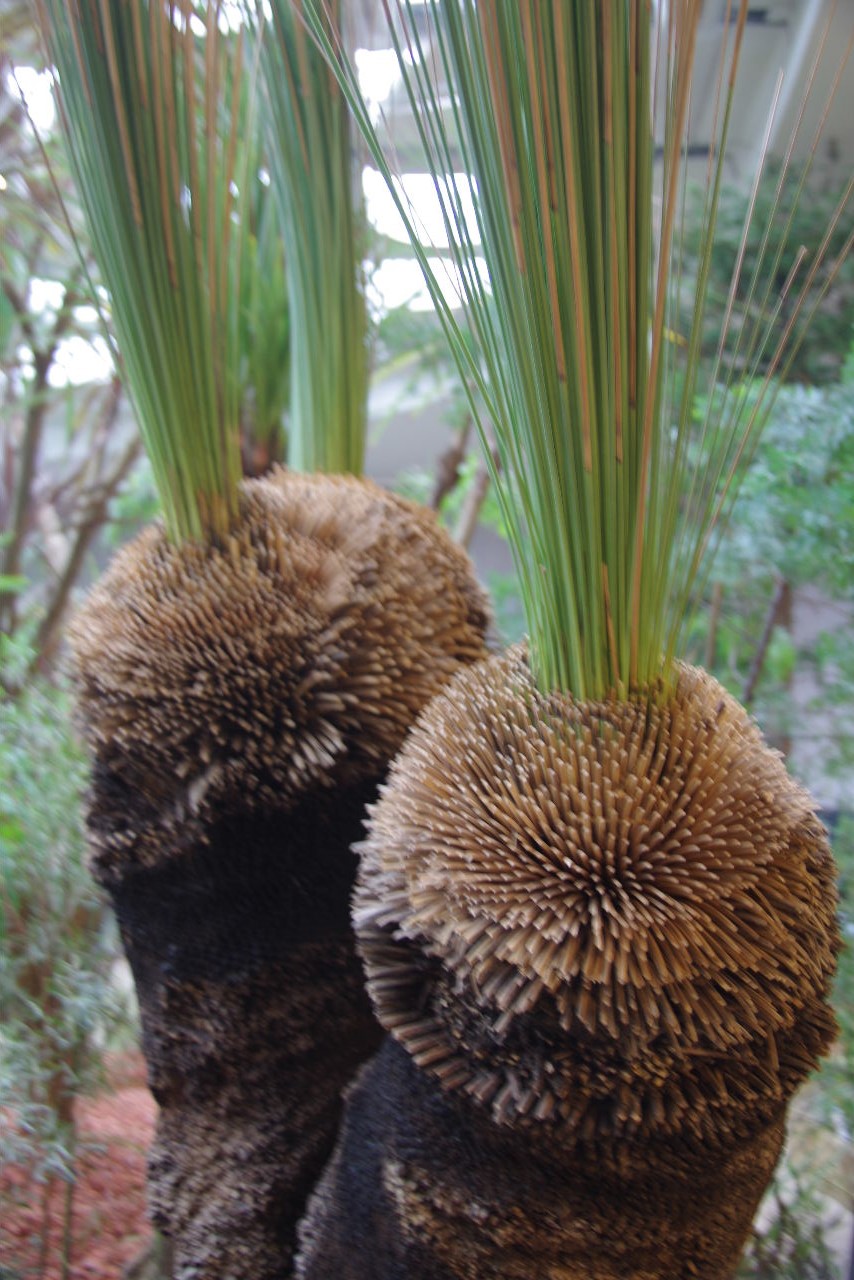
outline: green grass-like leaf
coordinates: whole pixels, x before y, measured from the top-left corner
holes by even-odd
[[[278,207],[287,263],[291,332],[291,407],[288,462],[298,470],[361,474],[364,462],[369,355],[360,248],[361,204],[354,167],[349,112],[331,70],[311,40],[292,0],[272,0],[270,20],[258,19],[261,38],[261,70],[266,97],[265,116],[272,188]],[[328,7],[328,32],[339,33],[341,28],[341,4],[337,1]]]
[[[58,99],[75,177],[101,275],[108,290],[121,367],[151,462],[170,533],[177,538],[199,538],[224,534],[235,516],[241,471],[238,423],[238,330],[240,203],[247,185],[240,170],[240,136],[248,127],[241,38],[228,31],[219,2],[198,9],[188,0],[163,5],[134,0],[37,0],[41,29],[58,78]]]
[[[269,184],[260,128],[252,139],[251,171],[260,175],[251,185],[247,228],[243,240],[243,258],[240,277],[241,296],[240,319],[240,410],[245,470],[254,475],[265,469],[272,462],[284,462],[287,455],[287,436],[285,425],[291,402],[290,323],[286,262],[274,196]]]
[[[675,328],[682,271],[679,241],[694,52],[702,5],[694,0],[654,8],[641,0],[570,5],[561,0],[433,0],[384,6],[404,85],[440,201],[466,315],[462,322],[445,302],[416,214],[402,194],[348,58],[323,21],[324,0],[305,4],[312,31],[339,75],[375,163],[384,175],[405,223],[483,431],[490,422],[502,464],[493,476],[516,559],[538,683],[588,697],[667,683],[689,600],[705,567],[711,534],[729,507],[774,393],[769,381],[755,401],[729,401],[730,413],[696,424],[692,411],[701,374],[702,321],[736,74],[748,4],[733,3],[729,28],[722,27],[716,110],[699,245],[694,247],[695,295],[684,332]],[[804,306],[789,308],[783,333],[771,333],[782,300],[759,270],[745,279],[740,254],[732,294],[745,293],[751,320],[739,333],[738,369],[783,372],[799,339]],[[828,255],[826,240],[811,263],[799,263],[807,287]],[[462,194],[472,196],[477,226],[466,223]],[[726,376],[724,333],[713,376]],[[850,184],[832,219],[838,223],[851,193]],[[459,155],[466,173],[452,177]]]

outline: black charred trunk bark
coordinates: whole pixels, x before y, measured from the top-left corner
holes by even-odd
[[[360,835],[365,803],[374,798],[376,783],[309,794],[288,812],[229,816],[205,830],[189,823],[186,846],[172,848],[161,863],[120,874],[94,857],[94,869],[112,898],[139,997],[150,1085],[161,1110],[149,1167],[149,1190],[154,1223],[173,1241],[175,1277],[252,1276],[254,1280],[282,1280],[290,1274],[297,1222],[336,1140],[342,1089],[380,1041],[352,940],[348,910],[356,859],[349,847]],[[96,768],[89,818],[94,847],[109,847],[111,834],[125,841],[132,826],[149,841],[156,832],[119,780]],[[116,813],[124,814],[122,833],[114,830]]]
[[[295,1267],[298,1280],[526,1280],[555,1275],[567,1280],[724,1280],[733,1274],[755,1209],[780,1153],[784,1135],[783,1107],[776,1121],[711,1160],[709,1152],[664,1142],[655,1151],[626,1145],[619,1163],[579,1147],[558,1129],[538,1134],[520,1126],[499,1126],[470,1099],[444,1092],[439,1083],[417,1068],[402,1047],[389,1038],[350,1090],[340,1142],[300,1229],[301,1250]]]

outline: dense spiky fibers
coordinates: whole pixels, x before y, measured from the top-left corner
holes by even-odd
[[[341,1089],[379,1042],[352,942],[348,909],[356,860],[349,846],[362,832],[363,811],[414,716],[456,670],[484,654],[485,604],[466,559],[426,512],[361,480],[280,473],[243,484],[239,523],[219,545],[172,544],[160,527],[149,528],[117,556],[75,620],[72,634],[81,716],[95,757],[88,818],[94,871],[112,895],[139,993],[150,1082],[161,1108],[149,1172],[154,1220],[175,1242],[175,1278],[249,1276],[259,1280],[290,1275],[296,1221],[334,1142]]]
[[[783,1140],[785,1103],[831,1042],[835,1024],[826,1000],[838,945],[832,858],[809,800],[740,706],[710,675],[680,665],[673,691],[651,690],[628,700],[589,702],[536,689],[522,647],[461,672],[425,712],[397,759],[371,820],[355,901],[355,922],[375,1008],[393,1038],[353,1090],[342,1142],[307,1218],[300,1275],[366,1279],[559,1276],[566,1280],[724,1278],[731,1275]],[[371,1238],[392,1241],[386,1270],[373,1270]]]

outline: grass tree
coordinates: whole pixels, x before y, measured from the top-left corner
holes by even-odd
[[[415,714],[460,665],[483,655],[484,603],[465,559],[428,516],[355,477],[285,473],[241,481],[239,387],[246,368],[240,270],[252,221],[252,106],[259,61],[221,3],[39,0],[40,22],[57,76],[61,114],[124,373],[155,475],[165,517],[119,553],[84,605],[71,628],[80,712],[93,757],[88,823],[93,870],[112,896],[137,985],[150,1078],[160,1109],[149,1179],[155,1221],[173,1241],[175,1277],[283,1277],[290,1271],[296,1219],[334,1141],[341,1088],[378,1041],[350,935],[349,902],[361,815]],[[323,308],[341,306],[334,289],[327,289],[308,333],[300,333],[302,369],[290,371],[293,386],[315,361],[333,383],[318,413],[298,416],[303,460],[358,472],[361,467],[364,401],[364,319],[351,316],[336,332],[355,374],[354,410],[341,425],[343,365],[325,364]],[[291,286],[292,329],[313,303]],[[320,437],[344,443],[325,454]],[[340,268],[354,270],[353,247]],[[300,254],[295,234],[287,256]]]
[[[680,660],[680,629],[774,394],[727,399],[731,411],[693,421],[702,319],[726,138],[748,5],[734,3],[721,43],[697,291],[687,330],[673,328],[681,287],[679,220],[700,2],[454,0],[386,8],[399,66],[439,197],[472,339],[465,339],[375,132],[347,56],[323,32],[320,0],[309,15],[403,216],[482,424],[488,419],[501,464],[493,471],[524,597],[530,642],[461,672],[424,712],[393,765],[364,842],[353,916],[377,1013],[391,1035],[350,1094],[341,1142],[303,1224],[298,1276],[363,1280],[533,1277],[655,1280],[730,1276],[783,1142],[787,1100],[834,1037],[827,995],[838,943],[832,858],[811,803],[743,710],[709,674]],[[808,317],[791,292],[807,297],[823,252],[773,292],[774,253],[746,287],[764,315],[739,333],[740,364],[783,371]],[[833,221],[850,211],[851,183]],[[773,328],[785,295],[787,322]]]

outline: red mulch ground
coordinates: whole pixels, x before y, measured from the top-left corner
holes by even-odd
[[[77,1117],[83,1151],[79,1158],[79,1177],[74,1189],[72,1259],[68,1280],[119,1280],[124,1267],[141,1253],[151,1235],[146,1215],[145,1184],[146,1152],[153,1133],[156,1106],[146,1086],[143,1059],[136,1055],[119,1058],[110,1066],[108,1091],[78,1102]],[[0,1170],[0,1279],[5,1280],[60,1280],[64,1186],[54,1186],[44,1214],[42,1187],[29,1185],[24,1171],[14,1168]],[[48,1265],[39,1273],[38,1261],[46,1240]]]

